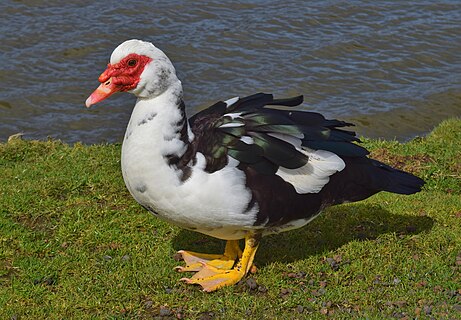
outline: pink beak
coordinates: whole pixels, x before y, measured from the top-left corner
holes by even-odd
[[[115,85],[112,80],[112,78],[109,78],[109,79],[102,83],[100,85],[88,98],[85,103],[86,107],[88,107],[88,108],[92,105],[98,103],[112,95],[114,93],[120,91],[120,86]],[[100,79],[101,81],[101,76]]]

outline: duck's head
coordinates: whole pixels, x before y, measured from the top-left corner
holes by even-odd
[[[159,49],[155,47],[152,43],[134,39],[123,42],[115,49],[112,54],[107,68],[99,77],[100,86],[90,95],[86,101],[86,106],[89,107],[107,98],[116,92],[129,92],[141,98],[155,97],[164,92],[174,81],[178,81],[173,65],[166,55]]]

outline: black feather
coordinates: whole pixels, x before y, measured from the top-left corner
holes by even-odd
[[[257,162],[250,165],[241,165],[242,169],[247,167],[252,169],[255,172],[260,175],[265,176],[270,176],[275,175],[275,174],[278,170],[279,166],[278,166],[269,160],[264,158],[261,159],[261,160]]]
[[[272,137],[265,134],[259,133],[253,133],[250,135],[254,138],[255,144],[259,145],[264,151],[264,157],[269,160],[275,164],[289,169],[293,169],[298,168],[306,164],[308,160],[308,157],[302,153],[296,150],[294,146],[288,143]]]
[[[319,150],[324,150],[332,152],[340,156],[357,157],[364,157],[370,153],[364,148],[356,144],[348,142],[339,141],[323,140],[325,141],[317,140],[303,140],[302,145],[312,149]]]
[[[386,191],[401,194],[412,194],[420,191],[425,182],[421,179],[413,175],[403,171],[391,167],[374,159],[369,159],[372,165],[380,169],[381,174],[377,182],[379,184],[378,188]]]
[[[233,112],[237,110],[242,111],[249,109],[258,109],[262,108],[267,105],[269,105],[273,100],[273,96],[270,94],[258,93],[253,95],[242,98],[241,98],[236,102],[232,105],[227,108],[228,113],[229,112]]]
[[[302,95],[294,97],[285,99],[277,99],[272,101],[271,104],[272,105],[279,105],[292,107],[297,106],[303,103],[303,97]]]

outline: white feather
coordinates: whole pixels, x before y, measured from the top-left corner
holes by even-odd
[[[243,113],[240,112],[238,113],[232,113],[224,114],[224,116],[231,117],[232,119],[241,118],[241,114]]]
[[[161,57],[167,57],[161,50],[156,47],[151,43],[140,40],[135,39],[131,39],[124,42],[119,45],[112,53],[110,59],[110,64],[115,64],[119,62],[128,55],[132,53],[135,53],[139,55],[144,55],[152,58]]]
[[[244,126],[244,123],[236,122],[230,122],[232,123],[227,123],[220,126],[219,127],[219,128],[234,127],[239,127]]]
[[[250,145],[253,144],[254,144],[254,139],[252,137],[248,136],[243,136],[239,139],[243,142]]]
[[[224,102],[226,103],[227,107],[229,107],[239,100],[239,97],[234,97],[225,101]]]
[[[228,156],[228,166],[231,167],[237,167],[240,163],[239,161],[232,157]]]
[[[293,185],[296,191],[301,194],[308,193],[317,193],[321,191],[323,187],[329,182],[329,177],[335,173],[345,169],[345,164],[343,160],[335,154],[329,151],[321,150],[302,149],[300,151],[306,154],[309,158],[308,163],[300,168],[294,169],[289,169],[280,167],[276,173],[278,175],[287,182]]]

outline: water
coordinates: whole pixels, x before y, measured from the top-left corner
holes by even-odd
[[[190,115],[219,100],[261,92],[270,92],[279,97],[305,94],[303,109],[323,112],[326,116],[354,121],[360,134],[375,137],[406,139],[426,133],[444,118],[461,115],[461,1],[455,1],[237,1],[129,1],[81,1],[1,0],[0,8],[0,141],[12,134],[23,131],[28,138],[44,139],[48,136],[70,142],[81,141],[88,143],[121,141],[135,98],[125,94],[120,94],[89,110],[84,108],[84,100],[98,86],[97,77],[104,69],[115,46],[127,39],[136,38],[151,41],[167,53],[175,65],[184,86],[186,104]]]

